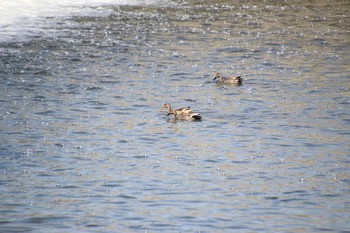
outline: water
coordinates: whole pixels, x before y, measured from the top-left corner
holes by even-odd
[[[26,29],[12,23],[26,16],[26,12],[14,18],[4,16],[1,20],[0,65],[0,144],[1,166],[0,193],[0,232],[297,232],[350,232],[349,125],[350,21],[348,17],[350,6],[348,1],[287,2],[235,1],[180,1],[174,2],[120,1],[90,2],[71,5],[66,0],[47,11],[48,1],[31,1],[31,9],[24,7],[29,1],[23,1],[17,11],[38,12],[34,19],[26,21]],[[177,107],[191,107],[202,114],[202,122],[172,122],[159,110],[166,101]],[[225,75],[238,74],[245,78],[242,86],[217,86],[210,81],[218,70]],[[11,16],[11,8],[0,8]]]

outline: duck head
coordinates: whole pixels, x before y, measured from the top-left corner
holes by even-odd
[[[223,77],[222,74],[218,73],[217,72],[213,80],[219,79],[220,81]]]
[[[166,109],[171,109],[171,105],[167,103],[166,103],[164,104],[163,105],[161,109],[163,110]]]
[[[163,104],[162,108],[161,109],[161,110],[168,109],[168,115],[172,114],[173,112],[173,111],[170,104],[167,103]]]

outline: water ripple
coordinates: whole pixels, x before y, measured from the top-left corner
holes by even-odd
[[[349,45],[347,11],[349,4],[343,1],[303,3],[293,1],[283,3],[212,1],[190,1],[178,3],[158,1],[154,4],[100,5],[90,9],[93,13],[85,15],[76,14],[69,17],[48,17],[46,27],[24,40],[0,42],[0,88],[2,92],[0,100],[1,209],[0,232],[84,231],[131,232],[138,231],[165,232],[212,232],[235,231],[251,232],[268,231],[281,232],[344,231],[348,229],[347,211],[349,191],[349,115],[347,109],[349,102],[348,75]],[[172,121],[160,109],[164,103],[170,103],[175,107],[191,107],[203,116],[202,122]],[[243,86],[215,85],[212,80],[216,71],[227,75],[243,75]]]

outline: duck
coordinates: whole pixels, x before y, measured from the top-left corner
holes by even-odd
[[[190,107],[175,109],[177,110],[173,110],[170,104],[169,103],[165,103],[162,107],[161,110],[168,109],[168,115],[174,114],[179,115],[187,115],[193,112],[193,111]]]
[[[231,84],[242,85],[243,79],[239,76],[223,77],[224,76],[220,73],[216,73],[216,74],[213,80],[214,81],[218,84]]]
[[[169,103],[164,103],[161,109],[161,110],[168,109],[168,116],[170,115],[174,115],[174,119],[191,120],[201,120],[201,115],[198,113],[194,113],[192,109],[189,107],[182,108],[176,109],[174,110]]]

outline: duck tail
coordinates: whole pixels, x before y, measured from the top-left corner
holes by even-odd
[[[201,120],[201,116],[197,113],[193,113],[195,114],[191,114],[191,118],[195,120]]]

